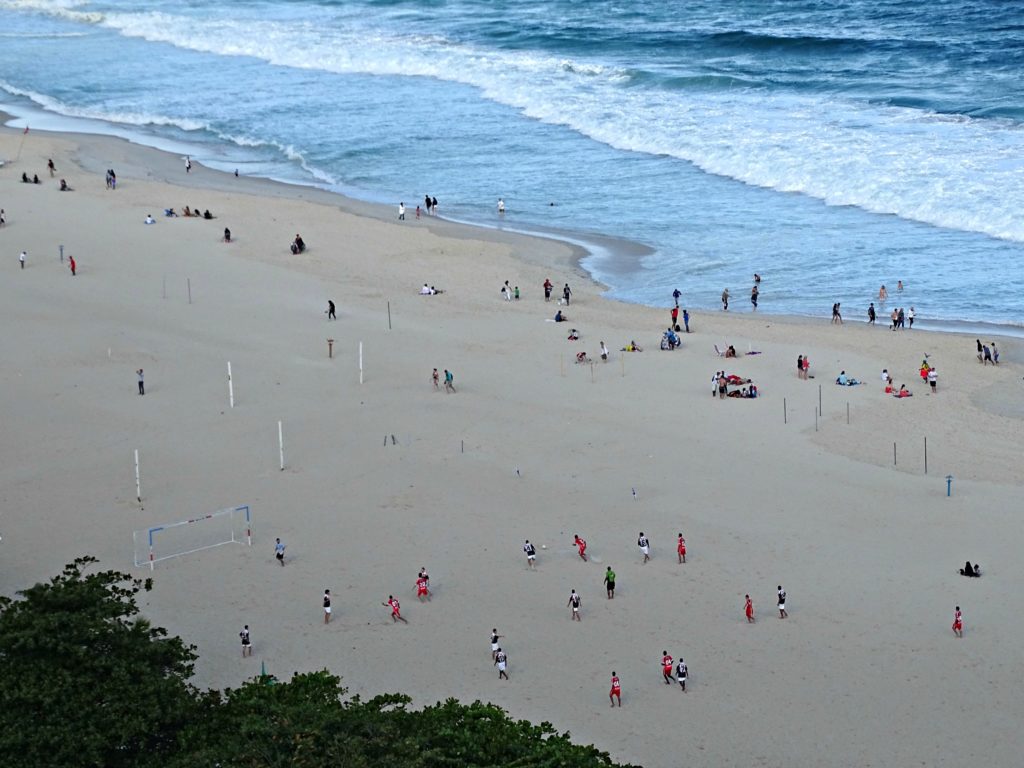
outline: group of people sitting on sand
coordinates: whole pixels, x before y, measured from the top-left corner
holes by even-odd
[[[443,289],[438,289],[434,286],[429,286],[425,282],[419,292],[420,295],[435,295],[443,293]]]
[[[306,249],[306,245],[300,234],[297,233],[290,247],[291,252],[294,256],[303,253]]]
[[[959,569],[960,575],[970,577],[981,577],[982,574],[980,564],[976,564],[972,567],[971,561],[966,561],[964,568]]]
[[[207,220],[211,220],[215,218],[208,209],[201,213],[200,213],[198,208],[193,209],[186,205],[183,210],[182,216],[187,217],[193,217],[202,218]],[[177,217],[178,215],[174,208],[167,208],[165,211],[165,216],[170,217]]]
[[[750,399],[759,397],[758,389],[751,379],[732,374],[727,374],[723,371],[716,371],[712,379],[712,396],[718,395],[721,400],[727,397]],[[738,387],[732,391],[729,391],[729,386]]]
[[[41,183],[39,179],[38,175],[34,175],[30,180],[26,173],[23,172],[21,179],[22,183],[28,183],[39,184]]]

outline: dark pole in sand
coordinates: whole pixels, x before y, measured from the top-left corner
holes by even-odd
[[[187,283],[188,299],[190,306],[192,303],[191,291],[190,282],[190,278],[187,278]]]
[[[850,420],[850,413],[849,402],[847,402],[846,407],[847,423],[849,426]]]
[[[894,441],[893,446],[894,465],[895,467],[897,463],[896,456],[896,441],[895,443]]]
[[[819,412],[823,417],[822,402],[822,388],[820,384],[819,385],[819,406],[818,408]]]
[[[946,475],[947,487],[947,497],[951,496],[951,485],[953,477],[952,475]]]
[[[788,415],[786,402],[786,398],[784,396],[784,424],[788,424]]]
[[[925,435],[924,440],[924,471],[926,475],[928,472],[928,467],[927,444],[927,438]]]
[[[815,430],[817,433],[818,429],[818,410],[816,407],[815,412]]]
[[[390,303],[388,300],[387,304],[388,320],[389,326],[389,330],[393,329],[392,328],[391,316],[390,309]]]

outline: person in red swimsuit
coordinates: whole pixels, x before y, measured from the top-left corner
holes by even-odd
[[[672,656],[663,650],[663,656],[661,661],[663,670],[663,679],[666,684],[670,684],[674,682],[673,677],[673,668],[674,660]]]
[[[751,599],[748,593],[745,597],[745,613],[748,623],[754,623],[755,621],[753,608]]]
[[[953,621],[952,629],[957,637],[962,637],[963,625],[962,614],[959,606],[956,606],[954,622]]]
[[[612,708],[615,706],[615,700],[618,700],[619,707],[621,707],[621,687],[619,678],[613,669],[611,677],[611,689],[609,695]]]
[[[587,547],[586,541],[580,538],[578,534],[574,534],[574,543],[578,549],[580,558],[586,563],[587,559],[585,552]]]
[[[678,563],[686,563],[686,543],[682,533],[679,533],[677,543]]]
[[[382,604],[391,608],[392,612],[391,616],[394,622],[401,621],[404,623],[408,623],[406,619],[401,616],[400,611],[400,603],[391,595],[389,595],[389,599]]]

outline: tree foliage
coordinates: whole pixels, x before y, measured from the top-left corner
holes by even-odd
[[[85,556],[66,566],[59,576],[20,592],[21,600],[0,599],[0,751],[6,765],[138,766],[174,748],[176,734],[194,710],[194,693],[187,683],[196,657],[191,648],[139,616],[135,597],[144,584],[114,571],[85,573],[97,560]]]
[[[498,706],[476,702],[466,706],[453,699],[419,710],[409,709],[410,699],[402,694],[381,695],[366,701],[347,696],[340,679],[326,671],[298,675],[282,683],[264,675],[233,690],[199,692],[188,684],[195,658],[194,649],[138,616],[135,594],[149,586],[117,572],[85,573],[97,561],[81,557],[51,581],[21,592],[21,600],[0,599],[0,753],[6,766],[160,766],[164,768],[317,768],[340,765],[349,768],[526,768],[594,768],[617,765],[597,748],[572,744],[568,734],[558,734],[550,724],[513,720]]]

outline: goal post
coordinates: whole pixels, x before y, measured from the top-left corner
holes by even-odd
[[[133,531],[134,565],[139,566],[149,565],[152,571],[157,562],[232,543],[252,545],[252,534],[251,511],[249,505],[240,505],[182,521],[154,526],[147,529]]]

